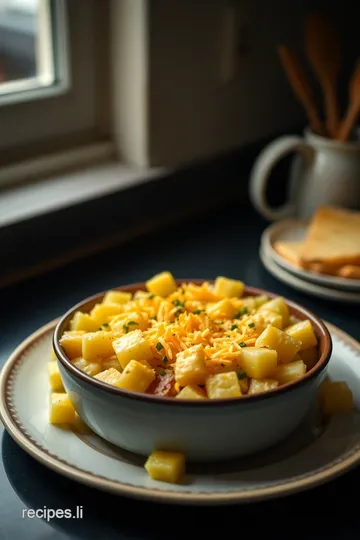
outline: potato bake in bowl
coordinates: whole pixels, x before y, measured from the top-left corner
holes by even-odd
[[[58,322],[53,337],[53,346],[66,395],[80,416],[95,433],[109,442],[126,450],[146,456],[157,449],[184,452],[188,461],[218,461],[244,456],[270,447],[288,436],[301,422],[316,397],[318,387],[325,375],[332,349],[331,337],[323,322],[307,309],[269,292],[245,286],[241,281],[220,276],[215,281],[197,280],[175,280],[169,272],[163,272],[142,283],[125,286],[96,295],[71,308]],[[52,394],[49,414],[55,424],[66,412],[66,403]]]

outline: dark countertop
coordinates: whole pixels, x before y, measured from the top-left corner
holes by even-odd
[[[293,536],[295,528],[302,538],[359,538],[360,530],[356,509],[357,503],[356,490],[360,481],[359,468],[336,480],[305,493],[283,499],[243,506],[211,509],[170,507],[128,500],[100,492],[65,479],[40,465],[16,445],[1,426],[0,496],[0,539],[53,540],[83,538],[90,540],[97,538],[109,540],[123,538],[175,539],[186,536],[197,525],[204,536],[224,538],[236,530],[240,536],[246,531],[276,532],[277,538],[289,538],[289,526]],[[258,256],[260,234],[267,224],[253,212],[233,204],[204,216],[133,241],[129,244],[94,255],[48,274],[0,291],[0,303],[3,311],[0,350],[0,367],[16,346],[31,333],[88,295],[123,284],[144,280],[158,271],[169,269],[177,278],[213,278],[220,274],[241,279],[249,285],[271,290],[305,305],[322,317],[360,340],[359,308],[317,299],[297,292],[277,281],[263,267]],[[84,507],[84,520],[53,520],[49,524],[39,519],[21,519],[21,511],[25,508],[74,508],[77,504]]]

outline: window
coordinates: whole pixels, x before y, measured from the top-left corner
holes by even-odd
[[[107,139],[109,131],[108,115],[109,101],[109,74],[107,69],[109,53],[109,0],[0,0],[0,166],[53,151],[61,150],[81,144]]]

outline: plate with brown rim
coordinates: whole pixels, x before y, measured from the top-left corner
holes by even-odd
[[[314,487],[332,479],[360,463],[360,350],[360,344],[341,330],[326,322],[333,340],[333,353],[327,370],[331,378],[347,382],[354,395],[356,410],[351,414],[334,417],[326,423],[322,421],[315,403],[300,427],[285,441],[275,447],[246,459],[219,464],[193,465],[188,467],[185,481],[180,485],[162,483],[149,478],[144,468],[144,458],[129,453],[111,445],[92,433],[77,434],[48,424],[48,408],[49,392],[46,362],[50,358],[55,321],[38,330],[22,343],[11,355],[0,374],[0,416],[6,429],[15,441],[28,453],[44,465],[62,475],[89,486],[124,496],[153,501],[180,504],[213,505],[243,503],[284,496]]]

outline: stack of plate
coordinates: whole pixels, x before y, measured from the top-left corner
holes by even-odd
[[[317,274],[298,267],[280,256],[274,248],[275,242],[300,241],[304,239],[307,233],[308,223],[300,220],[291,219],[277,222],[269,226],[264,232],[261,238],[260,257],[267,270],[274,276],[284,283],[302,292],[322,298],[343,302],[356,303],[360,303],[360,280],[349,279],[322,274]]]

